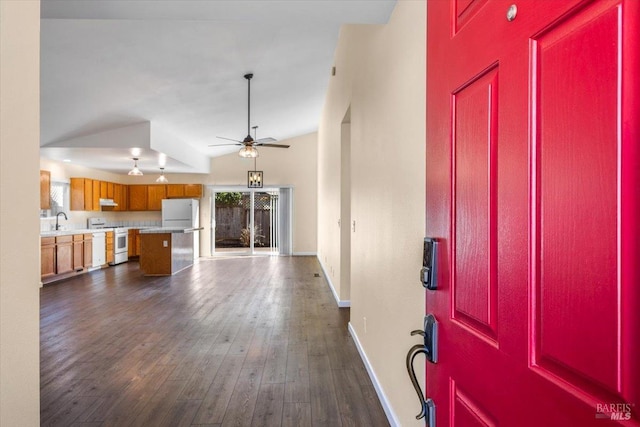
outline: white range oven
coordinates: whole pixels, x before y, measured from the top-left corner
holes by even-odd
[[[114,227],[114,260],[113,264],[119,264],[128,261],[128,229],[126,228]]]
[[[88,218],[88,228],[94,230],[109,229],[114,231],[113,257],[114,261],[109,264],[113,265],[122,263],[128,261],[128,229],[123,227],[115,227],[107,225],[106,218],[95,217],[93,218]]]

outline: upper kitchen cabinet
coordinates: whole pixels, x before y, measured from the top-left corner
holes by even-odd
[[[86,178],[70,178],[70,209],[77,211],[86,211],[99,210],[100,208],[99,203],[95,203],[94,194],[94,180]]]
[[[92,205],[95,211],[100,209],[100,201],[99,203],[100,196],[101,182],[98,180],[92,180]]]
[[[51,209],[50,190],[51,181],[50,176],[50,171],[40,170],[40,209]]]
[[[131,211],[144,211],[148,210],[153,211],[160,211],[162,206],[162,199],[167,198],[166,185],[162,184],[150,184],[148,185],[128,185],[128,191],[129,195],[128,200],[129,201],[128,208]]]
[[[128,202],[127,198],[128,192],[127,190],[128,186],[121,184],[113,184],[113,200],[117,205],[113,210],[120,211],[126,211],[128,208]]]
[[[203,188],[202,184],[167,184],[166,195],[167,198],[201,198],[203,193]]]
[[[133,211],[144,211],[148,210],[148,201],[147,203],[148,195],[148,190],[147,185],[128,185],[128,210]]]
[[[184,189],[185,197],[190,198],[195,198],[199,199],[202,198],[203,192],[203,185],[201,184],[184,184]]]
[[[148,210],[152,210],[159,211],[162,209],[162,200],[167,198],[167,194],[166,185],[162,184],[155,184],[153,185],[148,185]]]

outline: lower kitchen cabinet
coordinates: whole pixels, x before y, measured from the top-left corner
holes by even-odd
[[[105,247],[106,253],[105,258],[107,263],[109,264],[114,262],[114,232],[112,231],[108,231],[110,232],[106,232],[106,236],[105,240],[106,244]]]
[[[83,234],[83,267],[87,269],[92,267],[93,261],[93,234]]]
[[[56,274],[62,274],[67,273],[73,271],[73,238],[70,234],[66,236],[60,236],[56,237]]]
[[[140,256],[140,240],[139,229],[129,229],[128,234],[128,257],[136,257]]]
[[[84,237],[83,234],[73,235],[73,271],[80,271],[84,269],[84,245],[83,241]]]
[[[41,237],[41,279],[43,279],[57,275],[56,274],[56,250],[55,237]]]
[[[78,273],[86,272],[92,265],[93,259],[93,235],[90,233],[69,235],[41,237],[41,280],[46,283],[56,280],[72,276]]]

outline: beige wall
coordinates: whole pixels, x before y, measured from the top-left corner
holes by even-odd
[[[317,197],[317,134],[313,133],[279,142],[290,145],[289,149],[263,148],[259,150],[260,155],[257,160],[257,169],[264,171],[265,186],[291,186],[294,192],[293,211],[293,254],[315,254],[317,243],[316,235]],[[243,159],[235,153],[211,159],[211,174],[179,174],[165,173],[170,183],[201,183],[207,186],[236,186],[246,189],[247,171],[253,170],[254,164],[253,159]],[[72,177],[83,177],[127,184],[154,184],[158,174],[155,170],[139,177],[111,173],[42,158],[40,162],[40,168],[51,172],[51,180],[67,181]],[[109,221],[131,221],[140,222],[161,220],[161,212],[93,212],[73,211],[68,214],[69,220],[60,222],[76,226],[86,224],[86,218],[94,216],[103,216]],[[201,235],[201,254],[205,256],[210,255],[210,206],[211,188],[207,187],[201,203],[201,224],[205,229]],[[48,226],[52,221],[44,221]]]
[[[392,421],[403,426],[423,425],[423,421],[416,421],[415,416],[421,409],[405,369],[405,357],[408,349],[420,341],[408,333],[422,326],[425,293],[417,278],[420,267],[425,215],[425,41],[425,2],[399,1],[388,24],[381,26],[343,26],[335,56],[336,74],[331,80],[319,129],[318,200],[318,257],[341,299],[349,298],[351,307],[351,327],[368,360],[392,414]],[[340,218],[340,186],[341,124],[349,105],[351,116],[351,218]],[[351,231],[351,266],[350,284],[340,282],[340,233],[338,218],[343,225],[355,220],[355,231]],[[420,379],[424,376],[423,359],[416,362]]]
[[[257,170],[264,171],[264,186],[291,186],[293,190],[293,254],[316,254],[317,246],[317,133],[313,133],[278,142],[291,145],[289,149],[271,148],[265,148],[259,149],[260,155],[257,160]],[[237,154],[233,153],[225,156],[212,159],[210,180],[206,183],[221,186],[236,186],[246,187],[247,171],[253,169],[253,160],[240,158]]]
[[[39,269],[33,267],[39,265],[39,236],[38,227],[39,189],[38,170],[39,131],[39,63],[40,1],[0,1],[0,264],[0,426],[39,426]]]

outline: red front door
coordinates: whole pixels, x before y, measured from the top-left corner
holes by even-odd
[[[437,426],[573,426],[640,425],[640,75],[640,0],[526,0],[522,1],[460,0],[428,0],[427,5],[427,236],[439,239],[438,290],[426,290],[426,310],[439,321],[439,351],[437,364],[427,363],[426,393],[436,404]]]

